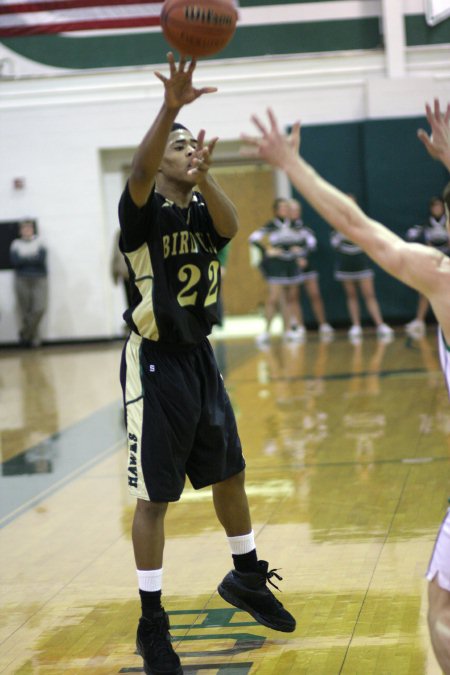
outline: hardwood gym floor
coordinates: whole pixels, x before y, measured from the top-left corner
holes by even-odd
[[[215,589],[232,564],[227,543],[214,514],[209,490],[194,492],[188,485],[181,501],[168,509],[163,598],[171,618],[173,639],[186,673],[233,675],[437,675],[440,671],[432,654],[426,626],[426,567],[449,494],[450,405],[438,362],[434,333],[418,341],[407,340],[399,329],[393,343],[379,342],[368,330],[361,344],[352,345],[343,333],[327,344],[311,332],[305,344],[283,344],[277,336],[268,350],[257,351],[252,338],[212,339],[236,413],[247,462],[247,483],[259,556],[281,571],[280,600],[296,615],[298,627],[293,634],[276,633],[255,623],[250,616],[225,605]],[[120,343],[78,347],[47,347],[32,351],[6,350],[0,352],[0,421],[2,472],[0,478],[0,673],[19,675],[53,675],[142,673],[142,661],[133,651],[139,608],[130,536],[133,500],[128,496],[125,477],[126,457],[118,378]]]

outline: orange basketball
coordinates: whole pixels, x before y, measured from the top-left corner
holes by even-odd
[[[210,56],[219,52],[228,44],[234,34],[238,17],[236,7],[233,0],[165,0],[162,7],[161,16],[161,24],[164,35],[170,45],[181,54],[194,57]]]

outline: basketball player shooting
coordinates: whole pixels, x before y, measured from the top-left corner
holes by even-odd
[[[260,134],[257,138],[243,134],[242,138],[249,147],[246,153],[263,160],[284,171],[297,190],[330,225],[358,245],[384,270],[428,298],[439,324],[438,337],[441,365],[450,393],[450,258],[432,247],[404,241],[383,225],[364,214],[355,202],[325,180],[299,155],[300,145],[300,122],[295,123],[289,136],[281,134],[274,112],[269,109],[267,122],[263,122],[259,117],[253,115],[252,120]],[[437,660],[446,675],[450,675],[450,509],[446,515],[439,531],[427,573],[429,606],[428,621],[431,640]],[[426,115],[432,134],[420,129],[417,134],[431,157],[439,161],[450,171],[450,104],[443,113],[436,99],[433,107],[426,105]],[[450,182],[443,193],[447,217],[447,229],[450,229]]]
[[[217,89],[193,87],[192,78],[196,63],[182,58],[177,66],[172,52],[168,54],[169,76],[155,73],[164,86],[163,104],[133,158],[131,172],[119,204],[120,246],[130,271],[132,302],[124,317],[131,331],[122,353],[121,374],[128,439],[128,486],[136,501],[132,535],[142,612],[137,631],[137,649],[143,658],[146,675],[182,675],[183,669],[170,641],[168,617],[161,604],[164,542],[164,522],[169,503],[181,499],[187,474],[195,490],[211,485],[216,516],[226,532],[234,566],[218,586],[219,594],[231,604],[250,613],[260,623],[277,631],[290,632],[295,629],[295,619],[274,596],[266,584],[277,572],[268,569],[267,561],[258,560],[245,487],[245,465],[234,413],[207,336],[219,318],[220,266],[217,254],[237,232],[239,223],[234,205],[209,173],[216,138],[206,144],[204,130],[196,137],[176,119],[182,107]]]

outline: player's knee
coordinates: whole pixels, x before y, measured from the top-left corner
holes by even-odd
[[[436,657],[444,675],[450,675],[450,628],[446,622],[442,622],[439,618],[430,626],[430,635]]]
[[[213,490],[217,493],[220,491],[226,491],[240,489],[244,489],[245,481],[245,470],[243,470],[238,473],[225,480],[220,482],[213,485]]]
[[[450,593],[446,590],[440,587],[436,579],[435,579],[428,584],[428,624],[430,636],[436,657],[445,675],[450,675]]]
[[[239,487],[243,487],[245,483],[245,470],[242,470],[231,478]]]
[[[136,511],[146,518],[156,520],[164,517],[166,513],[168,506],[167,502],[155,502],[138,499],[136,505]]]

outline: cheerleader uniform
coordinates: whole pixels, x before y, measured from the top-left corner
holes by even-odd
[[[302,276],[302,271],[297,261],[299,254],[291,249],[299,244],[299,226],[287,219],[274,218],[249,236],[250,245],[256,246],[263,255],[259,267],[266,281],[271,284],[284,285],[291,285],[300,283]],[[267,248],[268,244],[277,250],[276,255],[267,255]]]
[[[335,278],[340,281],[351,280],[359,280],[369,277],[373,277],[374,273],[368,257],[361,248],[346,238],[340,232],[333,232],[331,236],[331,244],[336,251]]]

